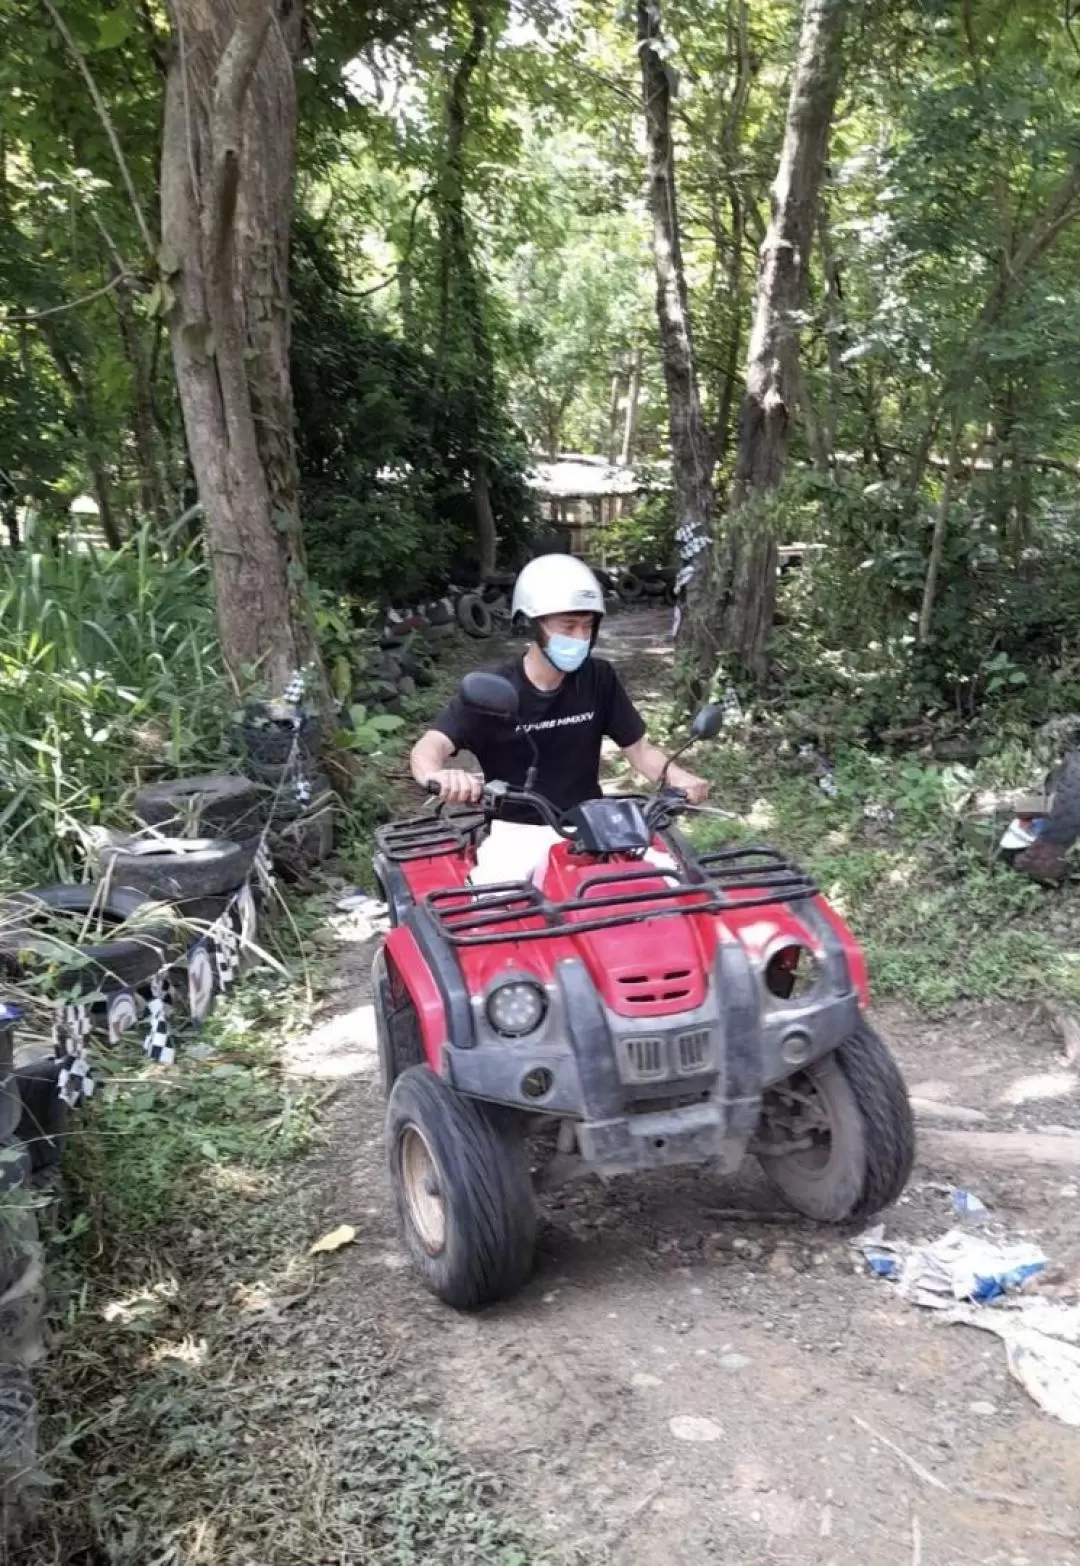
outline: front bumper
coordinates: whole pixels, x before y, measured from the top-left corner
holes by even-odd
[[[759,1122],[765,1089],[836,1048],[856,1030],[860,1008],[843,951],[824,920],[818,931],[824,953],[814,990],[800,1001],[767,1002],[759,974],[738,941],[719,947],[707,1004],[697,1012],[645,1022],[608,1014],[582,961],[570,958],[559,963],[549,1025],[536,1040],[478,1042],[472,1049],[446,1048],[445,1070],[454,1087],[468,1095],[575,1120],[578,1148],[587,1165],[612,1173],[715,1160],[725,1172],[738,1168]],[[530,1098],[522,1084],[538,1069],[546,1073],[551,1087],[540,1098]]]

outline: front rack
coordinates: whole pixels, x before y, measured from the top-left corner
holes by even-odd
[[[658,918],[705,914],[801,900],[817,895],[817,888],[804,873],[772,849],[733,849],[711,854],[692,862],[702,870],[703,880],[684,881],[677,871],[652,865],[597,873],[582,882],[574,899],[551,903],[537,886],[526,882],[510,882],[481,887],[454,887],[428,893],[423,902],[442,935],[453,946],[489,945],[501,940],[530,941],[561,935],[579,935]],[[663,880],[661,887],[625,891],[628,882]],[[605,886],[613,888],[607,895],[589,895]],[[760,890],[757,896],[738,895]]]
[[[762,847],[734,847],[694,856],[692,863],[701,869],[710,883],[728,897],[728,905],[743,908],[801,901],[817,896],[820,889],[806,872],[775,850]],[[756,893],[762,895],[740,896],[741,892]]]
[[[378,830],[375,835],[377,848],[390,860],[398,863],[463,853],[474,844],[480,831],[486,824],[485,814],[476,811],[461,814],[421,815],[390,823]]]

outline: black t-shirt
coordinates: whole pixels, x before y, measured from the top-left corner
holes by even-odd
[[[541,691],[526,677],[522,658],[501,666],[495,671],[511,681],[518,690],[520,707],[517,723],[532,736],[539,754],[535,790],[560,811],[600,795],[599,770],[602,739],[608,736],[622,749],[633,745],[645,735],[645,725],[611,664],[591,656],[579,670],[566,675],[553,691]],[[456,750],[468,750],[475,755],[486,779],[523,787],[532,752],[514,722],[472,710],[456,695],[431,726],[452,740]],[[505,819],[534,823],[535,813],[510,806],[502,812]]]

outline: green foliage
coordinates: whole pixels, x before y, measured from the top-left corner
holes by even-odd
[[[333,590],[402,602],[444,589],[449,574],[468,579],[475,571],[475,523],[470,476],[476,453],[476,427],[456,411],[465,404],[460,383],[447,382],[429,351],[395,334],[375,318],[370,309],[349,299],[339,263],[312,224],[298,221],[293,251],[294,378],[305,533],[314,577]],[[523,453],[506,427],[485,434],[496,518],[508,555],[523,535],[530,508],[522,480]]]
[[[1073,894],[1057,899],[994,858],[995,837],[976,848],[964,827],[963,802],[972,789],[1000,781],[1000,768],[987,761],[968,776],[939,765],[841,748],[835,760],[836,799],[829,798],[818,788],[812,769],[781,744],[787,758],[777,759],[777,734],[751,748],[730,741],[701,752],[694,765],[714,779],[714,798],[739,818],[732,822],[701,817],[691,831],[697,841],[715,846],[730,842],[770,842],[804,863],[864,946],[874,995],[936,1012],[966,1000],[1043,1000],[1053,995],[1070,1004],[1080,1003],[1080,975],[1073,956],[1080,934],[1080,904]],[[1018,782],[1038,776],[1038,762],[1029,754],[1013,758]]]
[[[223,718],[230,704],[221,665],[205,566],[188,552],[162,559],[145,528],[122,552],[41,554],[24,551],[0,554],[0,887],[7,889],[78,877],[83,855],[79,828],[97,822],[128,826],[125,805],[139,774],[185,767],[220,756]]]

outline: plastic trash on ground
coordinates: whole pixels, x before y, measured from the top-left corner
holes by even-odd
[[[988,1209],[978,1196],[971,1192],[963,1189],[955,1188],[951,1192],[954,1209],[960,1216],[976,1216],[981,1217],[987,1214]]]
[[[913,1244],[885,1241],[883,1224],[854,1241],[875,1274],[896,1281],[901,1296],[933,1308],[943,1308],[961,1300],[983,1304],[1022,1288],[1027,1281],[1047,1267],[1047,1256],[1036,1246],[1024,1243],[1008,1244],[955,1228],[931,1243]]]
[[[991,1238],[954,1229],[934,1241],[918,1243],[885,1240],[884,1225],[878,1225],[852,1241],[875,1274],[894,1281],[898,1294],[913,1304],[937,1310],[943,1323],[967,1325],[997,1334],[1004,1342],[1009,1372],[1044,1411],[1068,1425],[1080,1428],[1080,1303],[1059,1302],[1022,1292],[1026,1284],[1046,1268],[1047,1258],[1037,1245]],[[954,1206],[963,1213],[985,1212],[985,1206],[965,1191],[953,1191]]]

